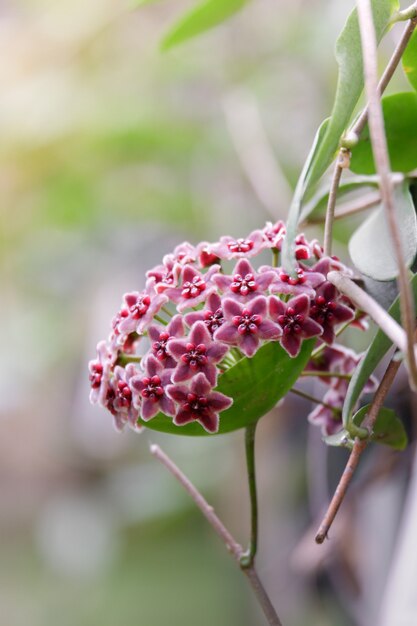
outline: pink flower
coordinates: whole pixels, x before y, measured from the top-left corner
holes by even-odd
[[[135,406],[140,407],[140,412],[141,418],[145,421],[152,419],[159,411],[171,417],[175,414],[175,407],[173,402],[166,394],[166,388],[171,382],[172,369],[166,369],[153,355],[149,355],[146,360],[145,375],[138,375],[131,379],[130,384],[134,397],[134,402]]]
[[[303,294],[290,299],[287,304],[272,295],[269,300],[269,309],[271,318],[281,326],[283,333],[280,342],[283,348],[293,357],[297,356],[301,348],[302,339],[307,339],[312,337],[321,335],[323,330],[321,326],[314,321],[309,315],[309,299],[307,295]]]
[[[147,328],[161,308],[168,300],[167,296],[155,293],[154,286],[154,279],[148,281],[145,291],[139,292],[132,292],[124,295],[125,308],[128,312],[127,316],[123,316],[117,326],[118,333],[121,335],[126,335],[136,331],[139,335]]]
[[[353,311],[348,307],[340,303],[340,299],[336,287],[329,282],[325,282],[317,289],[316,294],[311,303],[310,312],[311,316],[316,322],[322,326],[323,330],[321,338],[324,342],[329,344],[333,343],[335,337],[334,326],[340,323],[351,321],[354,317]]]
[[[207,379],[203,373],[199,373],[192,379],[190,388],[182,385],[169,385],[167,388],[167,393],[179,406],[173,421],[178,426],[182,426],[188,423],[196,421],[201,424],[206,431],[210,433],[214,433],[218,431],[219,423],[219,413],[232,405],[233,401],[232,399],[219,392],[211,391],[211,387]]]
[[[148,331],[148,335],[151,341],[151,350],[153,355],[161,362],[162,362],[165,368],[170,368],[175,367],[176,361],[167,353],[167,342],[171,339],[182,337],[184,336],[184,328],[183,317],[179,314],[174,316],[166,327],[161,325],[150,325]]]
[[[193,377],[196,373],[200,372],[204,374],[213,388],[217,382],[217,371],[216,364],[222,360],[229,348],[221,343],[213,340],[207,328],[203,322],[197,321],[192,328],[188,337],[183,340],[179,339],[173,339],[168,342],[167,349],[168,353],[175,359],[178,364],[172,376],[172,382],[176,383],[185,381]]]
[[[220,297],[217,293],[213,292],[208,296],[205,307],[203,310],[188,313],[184,317],[186,324],[191,327],[196,321],[203,321],[212,336],[217,329],[225,322],[222,307],[222,302]]]
[[[261,274],[257,274],[247,259],[241,259],[237,263],[231,276],[224,275],[219,273],[214,275],[212,280],[218,288],[228,296],[233,297],[240,301],[247,301],[265,292],[276,276],[270,267],[270,271],[265,271]]]
[[[266,246],[270,248],[275,248],[280,251],[286,234],[286,227],[283,221],[280,220],[274,224],[271,222],[267,222],[263,230],[264,239],[266,242]]]
[[[325,281],[325,276],[319,272],[308,271],[300,266],[296,269],[296,276],[291,276],[288,274],[281,268],[274,269],[274,279],[270,285],[270,289],[271,293],[276,293],[284,295],[293,295],[293,296],[305,294],[311,297],[315,296],[315,288]],[[268,266],[262,266],[259,271],[267,273],[272,269]]]
[[[245,238],[234,239],[233,237],[227,236],[221,236],[219,244],[213,244],[212,249],[213,253],[217,255],[221,259],[227,259],[229,260],[234,258],[251,257],[256,255],[265,247],[265,240],[261,230],[255,230]]]
[[[197,257],[201,268],[205,268],[215,264],[218,264],[220,260],[219,256],[216,254],[215,249],[216,244],[211,244],[207,242],[200,242],[197,247]]]
[[[320,426],[323,436],[329,436],[339,431],[342,426],[342,417],[341,410],[343,406],[345,395],[344,393],[340,393],[337,389],[330,388],[323,397],[323,403],[329,406],[319,405],[308,415],[308,420],[312,425]]]
[[[90,402],[94,404],[98,403],[104,406],[106,396],[115,359],[114,353],[110,351],[105,340],[98,342],[97,349],[97,359],[90,361],[88,366],[90,374],[89,379],[91,387],[90,396]]]
[[[239,303],[229,298],[226,298],[223,305],[226,322],[215,332],[214,336],[215,340],[219,340],[238,347],[247,357],[252,357],[260,346],[261,340],[276,340],[282,335],[281,327],[267,318],[267,300],[264,296],[260,296],[244,305]]]
[[[182,283],[180,287],[173,289],[167,289],[165,293],[177,306],[177,310],[181,312],[188,308],[192,308],[205,301],[211,291],[214,291],[214,286],[211,285],[211,279],[214,274],[219,271],[220,266],[216,265],[212,266],[204,275],[191,265],[186,265],[182,271]]]
[[[105,407],[113,414],[115,425],[118,430],[122,430],[127,422],[133,429],[138,429],[137,421],[139,416],[139,412],[137,407],[133,405],[132,398],[132,392],[130,386],[131,379],[137,375],[135,364],[131,363],[124,368],[119,366],[115,366],[114,374],[107,391],[105,402]]]

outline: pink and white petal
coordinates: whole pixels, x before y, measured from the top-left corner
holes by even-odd
[[[219,414],[209,411],[203,415],[200,415],[197,421],[201,424],[206,431],[213,434],[217,432],[219,427]]]
[[[230,298],[226,298],[223,302],[223,313],[226,318],[232,318],[241,315],[243,308],[241,304]]]
[[[154,402],[149,398],[143,398],[141,407],[140,411],[141,413],[141,417],[143,421],[148,421],[157,415],[160,409],[158,402]]]
[[[183,337],[185,332],[183,320],[183,316],[178,314],[173,317],[168,325],[166,330],[171,336],[176,337]]]
[[[310,300],[306,294],[302,294],[289,300],[286,307],[290,307],[294,309],[296,314],[304,314],[304,315],[308,314],[309,309],[310,305]]]
[[[225,322],[220,328],[215,331],[214,336],[215,341],[222,341],[228,344],[237,344],[240,336],[238,332],[237,327],[232,324]]]
[[[269,320],[263,320],[259,326],[258,329],[259,336],[263,339],[267,340],[271,340],[278,339],[282,334],[282,330],[280,326]]]
[[[195,374],[187,364],[180,361],[177,366],[173,372],[172,377],[172,382],[175,383],[183,382],[190,379]]]
[[[217,274],[213,275],[211,281],[216,285],[219,290],[223,292],[227,292],[229,289],[233,281],[233,277],[225,275],[220,273]]]
[[[160,407],[160,411],[165,415],[172,417],[174,416],[176,411],[174,402],[171,399],[164,395],[161,399],[159,403]]]
[[[214,391],[208,395],[209,404],[216,412],[220,412],[225,410],[229,408],[233,403],[233,399],[219,392]]]
[[[303,338],[310,338],[316,336],[321,336],[323,332],[323,327],[319,324],[310,318],[307,318],[304,322],[302,326],[302,334]]]
[[[259,315],[263,317],[267,314],[267,301],[266,297],[262,296],[258,296],[247,305],[247,309],[249,310],[252,315]]]
[[[206,354],[211,361],[215,363],[220,362],[228,351],[229,350],[228,346],[223,345],[215,340],[208,348]]]
[[[182,355],[187,352],[186,346],[188,342],[187,340],[178,339],[172,339],[167,342],[166,346],[166,350],[171,356],[177,360],[177,361],[181,359]]]
[[[285,315],[286,309],[286,305],[278,298],[274,296],[270,296],[269,299],[269,310],[271,317],[275,319],[282,315]]]
[[[301,346],[301,340],[299,336],[295,336],[292,334],[284,334],[281,338],[280,342],[282,346],[288,353],[291,357],[295,357],[299,354]]]
[[[240,336],[241,338],[239,345],[240,350],[248,357],[252,357],[255,353],[260,345],[260,340],[256,335],[252,334],[247,334]]]
[[[204,321],[205,317],[204,316],[204,312],[202,311],[199,311],[195,312],[191,312],[184,315],[183,318],[188,326],[191,327],[198,321]]]
[[[192,328],[189,337],[189,341],[195,345],[204,344],[208,345],[212,343],[212,339],[206,325],[202,321],[198,321]]]
[[[206,365],[201,368],[201,371],[205,376],[210,384],[211,387],[215,387],[217,383],[217,378],[218,372],[216,366],[210,363],[207,363]]]
[[[176,402],[179,403],[186,401],[187,396],[189,392],[188,388],[183,385],[176,385],[168,385],[165,390],[168,396]]]
[[[211,386],[206,377],[203,373],[198,373],[191,382],[191,391],[199,396],[206,396],[211,390]]]

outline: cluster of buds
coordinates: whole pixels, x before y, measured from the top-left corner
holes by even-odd
[[[333,366],[345,371],[358,356],[342,348],[333,346],[336,328],[341,324],[364,324],[352,304],[325,278],[330,270],[349,271],[336,257],[325,257],[318,241],[307,241],[302,233],[295,241],[296,273],[291,276],[278,265],[279,256],[286,234],[284,222],[271,223],[241,239],[225,236],[215,243],[203,242],[196,246],[184,242],[163,258],[162,263],[147,272],[145,290],[125,294],[122,305],[112,322],[112,330],[108,340],[98,343],[97,358],[90,362],[91,402],[100,404],[111,412],[119,429],[128,424],[134,428],[161,413],[172,418],[174,424],[179,426],[196,421],[208,432],[215,433],[219,426],[219,414],[232,405],[233,399],[215,390],[220,375],[244,357],[252,357],[265,342],[278,342],[291,357],[298,357],[303,340],[317,337],[317,346],[322,346],[321,360],[312,359],[308,367],[313,370]],[[311,415],[311,421],[321,424],[324,433],[332,432],[338,423],[337,414],[321,414],[320,410]],[[331,394],[338,394],[338,402],[343,398],[342,378],[328,379]],[[272,254],[273,264],[254,267],[254,258],[268,250]],[[334,406],[336,401],[333,397],[324,404]]]

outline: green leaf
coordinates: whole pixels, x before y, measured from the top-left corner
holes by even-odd
[[[403,68],[408,79],[412,86],[417,90],[417,31],[414,31],[403,55],[402,60]]]
[[[405,92],[395,94],[382,98],[382,104],[389,156],[392,170],[400,172],[408,172],[417,167],[417,94],[413,92]],[[373,157],[368,125],[362,132],[360,140],[353,150],[350,167],[351,171],[361,174],[374,174],[376,170]]]
[[[316,134],[312,147],[305,163],[297,184],[289,211],[287,219],[286,229],[287,233],[283,245],[281,256],[283,265],[287,272],[294,273],[296,268],[295,255],[295,247],[294,243],[297,233],[298,225],[300,218],[303,198],[305,193],[309,173],[311,165],[314,160],[316,154],[325,134],[329,120],[325,119],[321,124]]]
[[[220,24],[242,9],[248,0],[206,0],[206,2],[197,5],[184,15],[169,31],[162,40],[161,47],[163,50],[167,50]]]
[[[335,54],[339,69],[335,100],[325,135],[315,156],[309,174],[307,190],[318,181],[332,161],[338,148],[340,140],[347,127],[364,86],[362,55],[360,33],[356,8],[350,15],[337,41]],[[378,42],[380,41],[388,26],[392,15],[399,7],[398,0],[372,0],[374,24]]]
[[[364,274],[379,281],[386,281],[395,278],[398,274],[397,263],[389,227],[386,220],[386,213],[382,203],[361,225],[352,236],[349,243],[349,251],[354,265]],[[417,223],[415,210],[407,182],[394,188],[394,195],[397,217],[405,263],[410,268],[417,252]]]
[[[403,450],[407,445],[407,436],[402,422],[393,410],[382,407],[379,412],[371,434],[369,440],[386,445],[398,450]],[[369,404],[357,411],[353,418],[353,423],[359,427],[365,418],[369,410],[371,405]]]
[[[315,339],[304,341],[299,355],[295,358],[291,358],[283,349],[278,342],[265,343],[252,358],[244,358],[219,377],[219,383],[216,390],[234,399],[233,405],[228,409],[220,414],[220,421],[219,434],[230,432],[244,427],[256,421],[267,413],[285,396],[296,381],[309,359],[315,343]],[[141,424],[153,430],[180,435],[203,436],[211,436],[197,423],[192,423],[179,427],[174,425],[171,418],[160,413],[147,423],[139,420]]]
[[[353,443],[350,435],[346,429],[342,429],[336,433],[327,436],[322,439],[327,445],[335,447],[342,447],[351,448]]]
[[[369,378],[392,345],[391,340],[384,334],[382,330],[378,329],[367,351],[355,370],[349,384],[343,408],[343,422],[346,427],[351,421],[351,414]],[[398,296],[394,302],[388,310],[388,312],[398,323],[400,320],[400,311],[399,300]],[[417,274],[410,280],[415,303],[417,304]]]

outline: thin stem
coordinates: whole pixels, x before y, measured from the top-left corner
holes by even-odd
[[[401,351],[405,352],[407,345],[407,338],[403,329],[378,303],[363,290],[354,283],[351,279],[339,272],[332,271],[327,275],[327,279],[336,286],[339,291],[345,295],[364,312],[366,312]]]
[[[163,307],[162,305],[161,310],[165,312],[165,314],[172,318],[173,317],[173,313],[168,309],[164,306]]]
[[[247,469],[251,510],[251,529],[249,546],[247,550],[241,557],[240,564],[242,568],[252,567],[256,556],[258,539],[258,514],[257,491],[256,483],[255,460],[255,434],[257,421],[245,428],[245,446]]]
[[[290,392],[314,403],[319,404],[326,408],[327,408],[332,411],[335,415],[339,415],[341,413],[341,409],[336,408],[309,394],[300,390],[293,388],[289,390],[291,391]]]
[[[273,248],[272,251],[272,257],[273,255],[272,263],[272,267],[276,268],[277,267],[278,267],[279,256],[279,252],[277,248]]]
[[[338,210],[334,214],[334,221],[348,217],[373,207],[381,202],[381,198],[380,194],[377,190],[376,192],[370,192],[350,202],[347,202],[341,205]],[[308,224],[320,224],[324,222],[327,216],[316,217],[308,218]]]
[[[322,377],[337,378],[349,380],[353,377],[349,374],[345,374],[338,372],[332,372],[312,371],[304,371],[299,375],[302,377]]]
[[[336,201],[337,199],[337,193],[343,171],[343,167],[340,158],[342,154],[342,150],[341,150],[335,166],[334,173],[332,178],[326,213],[324,233],[324,253],[327,257],[331,255],[333,232],[333,225]]]
[[[401,321],[406,333],[406,351],[409,370],[410,382],[413,388],[417,388],[417,368],[414,350],[414,335],[415,319],[414,304],[402,247],[402,243],[397,220],[390,166],[383,116],[377,77],[377,43],[370,0],[357,0],[357,6],[362,48],[364,68],[365,88],[368,99],[369,118],[368,122],[373,153],[377,172],[379,176],[380,190],[397,262],[398,272],[397,280],[400,298]]]
[[[391,23],[395,23],[399,21],[404,21],[412,19],[417,17],[417,3],[414,3],[407,8],[403,10],[396,12],[391,19]]]
[[[340,507],[350,483],[361,456],[368,443],[368,439],[363,439],[355,438],[354,444],[346,466],[327,511],[315,537],[316,543],[321,544],[327,536],[331,526]],[[375,394],[370,408],[361,426],[371,434],[373,427],[397,372],[402,362],[392,359],[389,364]]]
[[[116,363],[117,365],[124,366],[131,362],[136,363],[140,363],[141,361],[141,357],[121,352],[118,356]]]
[[[165,326],[167,325],[167,321],[162,318],[158,315],[154,315],[154,319],[155,319]]]
[[[152,444],[150,448],[151,453],[160,461],[184,488],[194,501],[207,520],[220,538],[239,566],[243,552],[241,545],[237,542],[214,511],[213,507],[209,504],[194,485],[178,467],[158,445]],[[269,626],[283,626],[263,586],[253,565],[246,568],[241,568],[249,581],[268,622]]]

